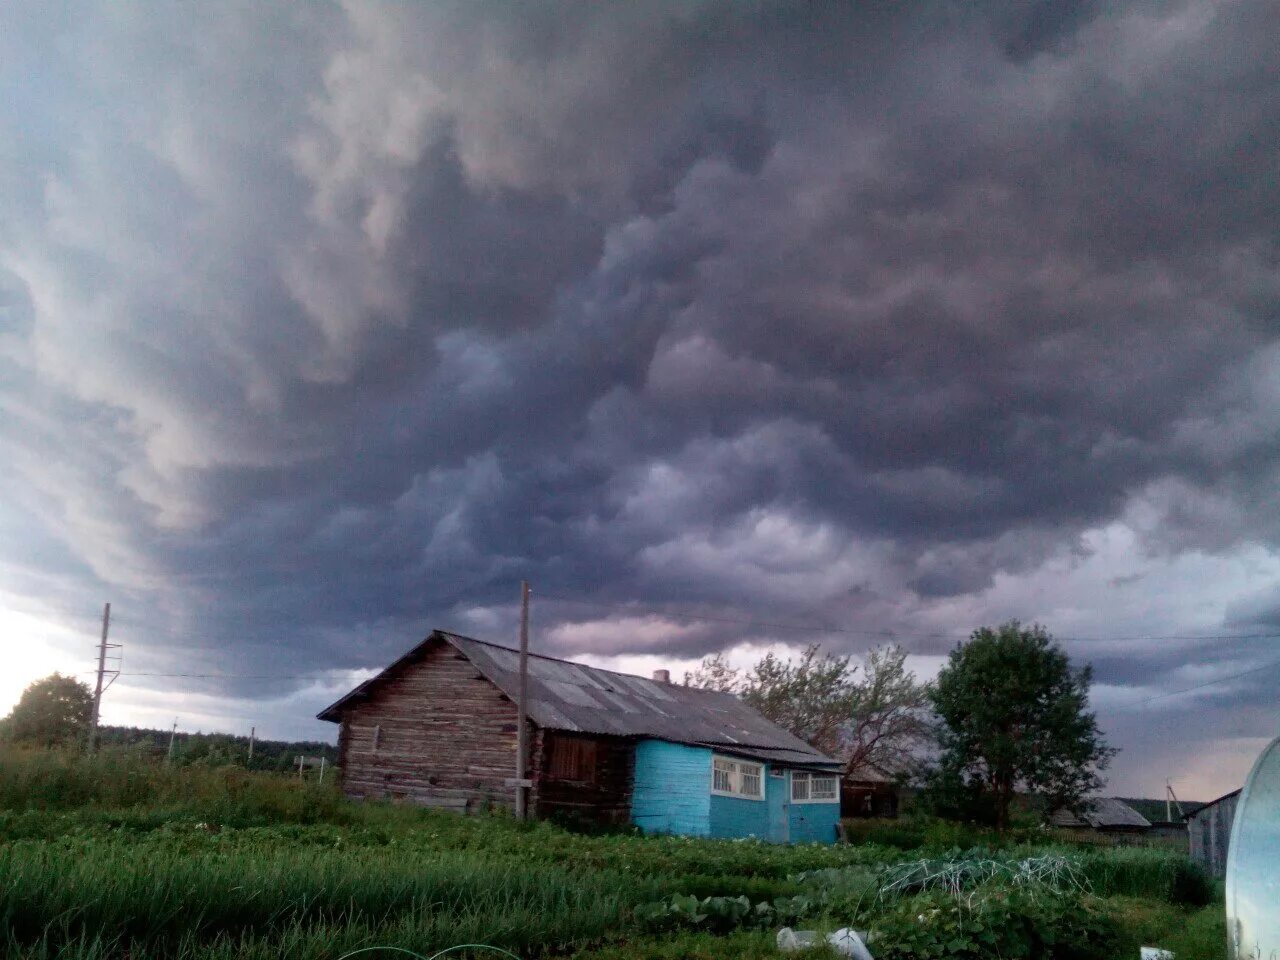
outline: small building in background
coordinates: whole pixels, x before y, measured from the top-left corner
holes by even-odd
[[[662,670],[652,680],[531,653],[528,657],[528,809],[535,816],[602,824],[635,824],[644,832],[791,842],[835,842],[840,811],[840,764],[780,727],[732,694],[673,684]],[[343,792],[354,798],[399,800],[467,812],[514,805],[519,653],[509,648],[437,630],[401,658],[320,713],[320,718],[339,724],[339,769]]]
[[[1122,800],[1113,798],[1092,798],[1080,812],[1061,809],[1053,812],[1048,819],[1049,825],[1055,828],[1083,834],[1087,833],[1136,836],[1145,835],[1151,827],[1151,822]]]
[[[1241,790],[1237,789],[1200,807],[1188,817],[1189,844],[1190,856],[1215,878],[1225,877],[1230,837],[1236,809]]]
[[[844,775],[841,788],[841,816],[849,818],[894,818],[898,816],[899,800],[898,785],[894,778],[878,768],[866,765]]]

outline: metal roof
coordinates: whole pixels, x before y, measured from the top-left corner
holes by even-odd
[[[831,767],[839,764],[766,718],[732,694],[660,682],[532,653],[528,656],[528,715],[535,724],[546,729],[630,737],[643,737],[711,747],[721,751],[789,765]],[[514,701],[518,691],[519,652],[508,647],[436,630],[427,639],[376,676],[364,682],[318,715],[320,719],[339,722],[343,705],[363,695],[400,666],[411,661],[433,641],[447,642],[465,656],[482,674]]]
[[[1078,815],[1064,809],[1056,811],[1050,816],[1050,824],[1059,827],[1091,827],[1098,829],[1126,827],[1131,828],[1147,828],[1151,826],[1150,822],[1130,806],[1117,798],[1095,798],[1089,801],[1085,809]]]
[[[1183,806],[1190,806],[1194,808],[1187,815],[1188,819],[1202,811],[1211,808],[1224,801],[1238,796],[1242,792],[1243,788],[1238,788],[1232,791],[1206,803],[1196,805],[1184,803]]]

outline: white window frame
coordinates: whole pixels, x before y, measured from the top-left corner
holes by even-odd
[[[730,757],[713,754],[711,785],[711,794],[761,802],[765,801],[765,772],[763,764]],[[745,777],[754,777],[758,789],[758,793],[748,793],[743,790]],[[723,780],[725,787],[718,786],[717,780]]]
[[[830,774],[793,770],[791,776],[791,803],[840,803],[840,797],[839,776],[835,773]],[[813,783],[815,781],[831,781],[830,796],[813,797]],[[803,785],[803,796],[798,796],[797,792],[799,785]]]

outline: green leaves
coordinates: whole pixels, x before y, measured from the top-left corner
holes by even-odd
[[[971,814],[973,797],[986,795],[993,803],[995,823],[1000,830],[1008,826],[1010,804],[1017,789],[1038,795],[1049,809],[1075,805],[1102,783],[1098,775],[1114,753],[1102,740],[1094,715],[1087,710],[1091,668],[1073,670],[1068,657],[1039,624],[1025,629],[1018,621],[1010,621],[995,629],[983,628],[974,632],[969,642],[951,653],[931,692],[932,705],[940,720],[939,741],[943,754],[931,788],[943,807]]]
[[[1086,899],[1076,895],[1030,896],[1022,892],[993,889],[973,897],[958,899],[941,891],[931,891],[888,904],[872,921],[872,949],[877,960],[904,960],[920,958],[943,960],[983,960],[995,956],[1006,958],[1034,957],[1046,960],[1107,960],[1120,955],[1120,933],[1114,922],[1091,907]]]
[[[0,731],[5,739],[15,743],[50,747],[70,745],[86,736],[91,713],[93,695],[87,685],[70,677],[55,673],[28,686],[8,717],[0,722]]]
[[[733,897],[713,896],[700,899],[692,896],[674,895],[665,900],[639,905],[634,912],[634,919],[644,928],[651,931],[668,931],[682,929],[704,929],[723,934],[745,927],[760,928],[790,925],[814,915],[825,903],[822,899],[805,896],[783,897],[754,904],[745,896]]]

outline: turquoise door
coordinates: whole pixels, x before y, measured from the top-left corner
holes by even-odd
[[[779,843],[789,843],[789,833],[790,778],[786,770],[770,767],[767,776],[766,800],[769,814],[769,841]]]

